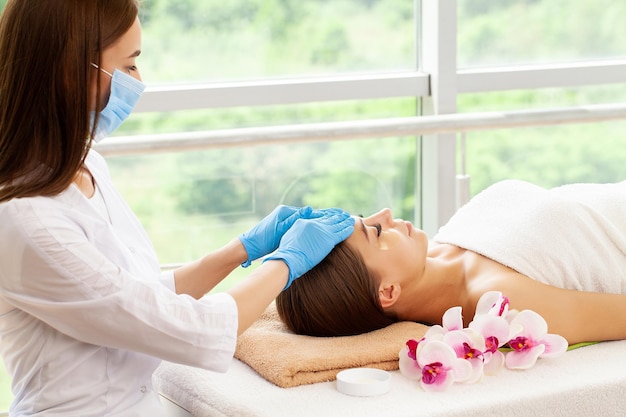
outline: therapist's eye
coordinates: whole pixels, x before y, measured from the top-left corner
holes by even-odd
[[[133,65],[128,67],[127,66],[127,70],[129,73],[132,72],[137,71],[137,66]]]

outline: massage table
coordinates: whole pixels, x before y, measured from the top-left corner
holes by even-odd
[[[408,338],[419,339],[426,329],[417,323],[397,323],[368,334],[353,336],[360,339],[338,338],[311,338],[290,334],[270,306],[264,315],[239,338],[235,357],[228,372],[221,374],[165,362],[155,373],[155,383],[164,400],[173,410],[186,412],[195,417],[219,416],[256,417],[333,417],[412,417],[559,416],[573,417],[626,416],[626,341],[603,342],[570,350],[560,357],[540,360],[530,370],[518,371],[505,369],[474,384],[454,384],[444,393],[425,392],[390,366],[397,365],[398,353]],[[548,190],[523,182],[510,180],[498,183],[476,196],[459,210],[435,237],[437,241],[472,250],[547,284],[576,290],[626,294],[626,214],[626,181],[618,184],[575,184]],[[366,363],[386,366],[392,376],[390,392],[374,397],[352,397],[339,392],[332,372],[311,384],[311,379],[321,374],[315,366],[332,364],[334,372],[344,365],[348,368],[356,367],[352,359],[358,356]],[[287,371],[301,363],[307,372],[305,381],[295,381]],[[295,354],[298,360],[290,361]]]
[[[626,416],[626,340],[601,343],[572,350],[557,358],[540,360],[532,369],[521,371],[503,370],[495,376],[487,376],[475,384],[454,384],[444,393],[431,393],[422,391],[415,382],[407,379],[397,371],[392,371],[391,389],[388,393],[372,397],[353,397],[337,392],[335,381],[303,385],[290,388],[281,388],[269,382],[242,361],[234,359],[228,372],[222,374],[166,362],[161,365],[155,374],[155,384],[173,416],[206,417],[210,416],[269,417],[289,416],[306,417],[334,416],[349,417],[387,416],[392,417],[442,416],[451,417],[483,417],[493,415],[512,417],[545,416],[589,417],[594,416]]]

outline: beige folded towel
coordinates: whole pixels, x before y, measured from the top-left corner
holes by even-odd
[[[429,327],[413,322],[399,322],[382,329],[360,335],[340,337],[314,337],[297,335],[289,331],[278,315],[275,305],[271,304],[262,316],[238,338],[235,357],[250,366],[264,378],[276,385],[283,388],[334,380],[340,370],[357,367],[369,367],[387,370],[398,370],[398,353],[408,339],[420,339]]]

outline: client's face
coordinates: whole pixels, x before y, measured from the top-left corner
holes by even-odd
[[[410,222],[398,219],[393,219],[390,209],[384,209],[379,212],[364,219],[356,218],[355,229],[352,235],[346,240],[346,244],[358,252],[363,258],[368,269],[382,280],[387,278],[397,282],[405,282],[405,280],[413,280],[423,275],[428,247],[428,237],[423,231],[415,228]]]

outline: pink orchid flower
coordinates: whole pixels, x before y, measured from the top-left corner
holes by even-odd
[[[459,305],[455,307],[450,307],[444,314],[442,318],[442,323],[444,328],[448,331],[460,330],[464,328],[462,316],[462,309]]]
[[[511,325],[519,325],[524,330],[515,337],[509,341],[509,345],[513,350],[506,355],[505,363],[507,367],[511,369],[527,369],[533,366],[539,357],[555,357],[564,353],[568,347],[568,343],[566,339],[561,336],[554,334],[547,334],[548,328],[546,321],[540,315],[533,311],[529,310],[525,310],[518,313],[511,322]]]
[[[453,348],[458,358],[465,359],[471,366],[471,373],[464,382],[469,383],[473,383],[481,379],[483,375],[484,361],[483,353],[485,350],[485,340],[481,334],[471,329],[464,329],[462,330],[456,330],[448,332],[444,337],[444,342]]]
[[[422,370],[417,362],[417,353],[420,346],[425,339],[423,337],[421,340],[409,339],[403,348],[399,353],[399,369],[402,375],[412,380],[419,380],[422,376]]]
[[[509,299],[500,292],[498,291],[490,291],[483,294],[478,301],[475,313],[475,316],[484,315],[489,315],[507,318],[509,311]]]
[[[431,340],[432,339],[443,340],[443,336],[448,332],[463,329],[462,309],[459,305],[448,309],[444,314],[442,318],[442,325],[432,325],[425,334],[423,338]]]
[[[463,382],[470,377],[472,370],[470,363],[464,359],[458,358],[454,350],[447,344],[438,340],[426,340],[419,349],[417,357],[417,363],[422,372],[420,383],[421,387],[426,391],[444,391],[455,382]]]
[[[483,337],[485,348],[483,352],[484,366],[484,373],[488,375],[495,375],[504,366],[505,360],[504,354],[498,349],[506,344],[516,334],[511,334],[511,327],[506,319],[497,315],[482,314],[475,317],[473,321],[469,324],[469,328],[475,331]]]

